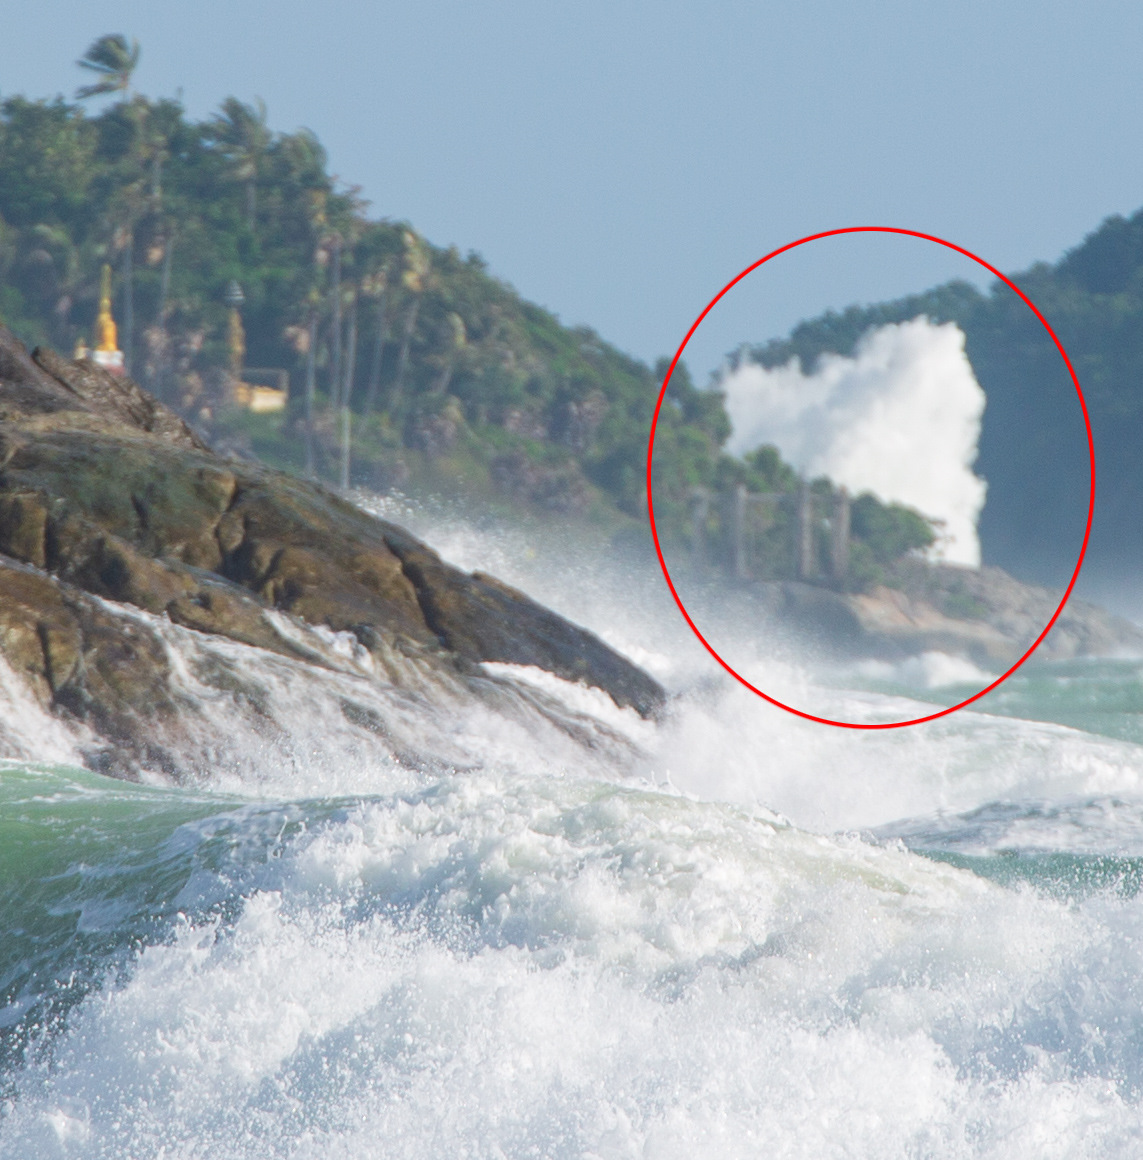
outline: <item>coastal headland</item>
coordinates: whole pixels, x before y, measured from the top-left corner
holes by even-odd
[[[462,572],[398,525],[374,518],[329,488],[255,462],[216,455],[182,419],[132,382],[86,359],[69,360],[42,346],[31,352],[0,326],[0,656],[42,710],[90,738],[84,757],[95,769],[130,778],[150,769],[175,778],[192,775],[203,754],[183,736],[192,729],[180,685],[180,657],[163,638],[164,624],[331,671],[345,669],[347,650],[367,659],[372,681],[412,697],[434,680],[468,701],[504,697],[503,679],[484,667],[486,661],[528,666],[605,691],[617,705],[654,717],[667,701],[658,682],[597,638],[488,574]],[[998,569],[969,570],[904,558],[877,585],[857,593],[788,581],[754,583],[749,596],[767,613],[834,651],[883,658],[939,649],[993,667],[1015,661],[1052,616],[1059,594],[1018,582]],[[1046,660],[1143,652],[1143,633],[1093,606],[1072,601],[1039,652]],[[243,661],[214,658],[196,677],[248,704],[256,725],[258,696],[243,673]],[[346,702],[346,719],[359,724],[371,715]]]

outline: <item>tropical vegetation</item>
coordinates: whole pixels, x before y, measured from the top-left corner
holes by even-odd
[[[120,343],[131,375],[198,426],[216,443],[343,484],[435,490],[602,521],[614,531],[646,526],[645,456],[649,428],[667,360],[652,367],[621,352],[587,327],[569,327],[492,276],[480,255],[432,245],[407,222],[371,217],[358,189],[337,184],[318,138],[305,129],[286,134],[270,128],[266,105],[227,98],[211,118],[192,122],[176,99],[149,99],[131,87],[140,47],[119,34],[99,38],[78,64],[96,79],[78,89],[76,102],[9,96],[0,105],[0,316],[23,340],[70,351],[91,341],[102,266],[113,266]],[[794,493],[797,477],[771,450],[744,461],[722,451],[730,429],[720,394],[696,387],[681,364],[667,389],[656,442],[655,509],[666,542],[688,543],[694,490],[723,494],[739,484],[751,491]],[[289,376],[291,401],[285,414],[253,414],[233,405],[233,342],[243,341],[242,374]],[[917,515],[886,508],[864,539],[874,557],[889,559],[909,537],[896,524],[916,529]],[[706,522],[713,554],[725,557],[727,537],[715,504]],[[240,308],[243,333],[233,338],[231,309]],[[111,98],[98,112],[84,102]]]
[[[988,483],[988,498],[979,525],[983,557],[1021,577],[1062,586],[1072,574],[1083,542],[1092,483],[1084,410],[1063,356],[1033,311],[1005,283],[990,279],[984,290],[961,280],[898,300],[829,313],[797,325],[787,338],[743,349],[733,355],[774,367],[796,357],[808,371],[825,351],[851,355],[860,337],[872,327],[925,315],[938,322],[954,322],[964,331],[966,352],[987,399],[976,470]],[[1113,216],[1054,264],[1041,262],[1011,277],[1049,323],[1071,362],[1084,397],[1098,472],[1091,537],[1085,568],[1102,593],[1114,593],[1143,570],[1143,330],[1143,212],[1127,217]]]

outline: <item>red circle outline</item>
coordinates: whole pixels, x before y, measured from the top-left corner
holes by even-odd
[[[973,703],[1000,685],[1022,666],[1043,641],[1061,614],[1074,588],[1087,551],[1093,518],[1095,491],[1095,457],[1091,423],[1085,399],[1072,363],[1059,338],[1036,306],[1013,281],[985,260],[963,247],[936,236],[917,231],[887,226],[865,226],[835,229],[812,234],[782,246],[749,265],[724,286],[707,305],[687,332],[668,369],[658,396],[650,429],[647,458],[647,496],[649,520],[656,551],[665,580],[682,615],[698,639],[719,665],[741,684],[769,703],[798,717],[831,726],[862,730],[886,730],[921,724],[947,716]],[[736,285],[755,270],[778,255],[802,245],[825,238],[856,233],[884,233],[908,236],[938,244],[973,260],[1007,285],[1028,307],[1046,330],[1063,359],[1076,390],[1083,416],[1087,438],[1090,472],[1088,511],[1083,540],[1075,568],[1059,605],[1043,630],[1021,657],[1006,671],[978,693],[952,706],[925,716],[896,722],[864,723],[841,721],[812,714],[792,707],[763,692],[743,677],[724,660],[704,637],[689,615],[673,583],[662,551],[654,515],[652,469],[655,434],[667,386],[684,351],[695,332],[716,304]]]

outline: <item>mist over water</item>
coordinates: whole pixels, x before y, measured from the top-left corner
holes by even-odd
[[[719,383],[733,427],[727,450],[739,455],[764,444],[774,444],[788,461],[810,478],[825,475],[855,493],[869,491],[885,502],[902,503],[943,522],[943,534],[931,552],[937,560],[979,567],[980,547],[975,526],[985,501],[986,483],[973,473],[985,397],[964,351],[964,335],[954,323],[936,324],[921,317],[872,330],[861,339],[852,358],[826,353],[808,373],[797,359],[771,370],[748,361],[722,376]]]
[[[426,683],[413,698],[371,692],[354,667],[307,685],[303,669],[238,645],[268,724],[229,760],[223,742],[240,721],[217,694],[194,683],[203,641],[171,625],[163,639],[190,674],[182,691],[219,758],[195,787],[131,786],[75,769],[66,732],[18,701],[19,690],[0,673],[0,720],[25,749],[0,768],[0,869],[9,888],[0,913],[0,1157],[99,1160],[371,1160],[379,1157],[598,1160],[758,1157],[964,1158],[1131,1157],[1143,1151],[1143,749],[1120,730],[1143,705],[1141,665],[1048,670],[1018,686],[1004,715],[968,711],[921,728],[858,736],[789,717],[725,678],[685,629],[654,567],[550,528],[474,523],[452,509],[361,497],[364,505],[405,524],[463,567],[489,570],[591,628],[657,674],[675,695],[662,722],[645,722],[600,694],[532,670],[490,665],[490,675],[535,693],[536,702],[472,705]],[[896,665],[828,669],[712,597],[699,611],[716,632],[737,635],[747,676],[792,698],[805,691],[843,718],[908,715],[978,674],[932,654]],[[1120,711],[1085,731],[1058,723],[1062,705],[1080,712],[1094,684],[1118,690]],[[393,756],[385,735],[346,724],[336,706],[348,697],[375,713],[407,756]]]

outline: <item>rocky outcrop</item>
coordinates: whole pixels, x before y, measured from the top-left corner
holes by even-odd
[[[145,761],[147,716],[174,712],[161,652],[141,626],[133,636],[99,604],[102,599],[132,606],[195,630],[288,655],[300,648],[270,614],[349,634],[383,662],[397,654],[463,674],[486,660],[535,665],[562,677],[595,685],[647,717],[664,703],[658,683],[588,633],[488,575],[462,573],[398,526],[373,518],[323,487],[259,465],[225,460],[213,454],[183,421],[128,380],[115,378],[91,362],[73,362],[41,348],[30,355],[0,326],[0,652],[55,712],[80,718],[114,744],[131,745]]]
[[[995,668],[1015,663],[1039,636],[1057,608],[1063,593],[1019,581],[997,567],[971,569],[907,559],[898,562],[884,583],[864,593],[839,593],[807,584],[789,583],[765,585],[764,601],[773,616],[794,624],[827,648],[864,656],[899,658],[932,650],[963,656],[985,667]],[[1034,655],[1040,660],[1059,661],[1082,657],[1143,656],[1143,634],[1138,627],[1092,604],[1072,598]]]

